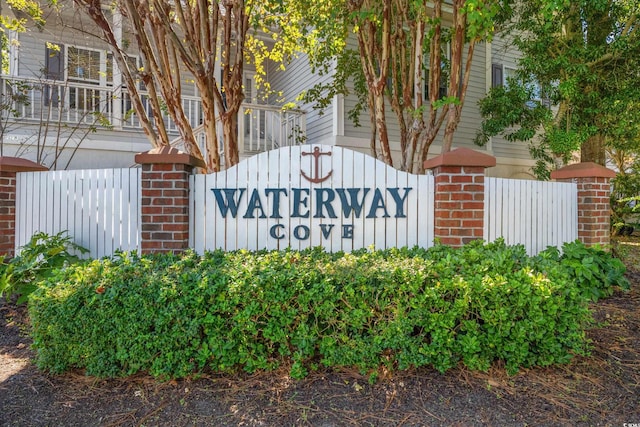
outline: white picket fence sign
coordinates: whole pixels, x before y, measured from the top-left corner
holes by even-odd
[[[190,176],[190,245],[199,253],[214,249],[301,249],[323,245],[328,251],[347,251],[371,247],[377,248],[431,246],[434,238],[434,180],[432,175],[414,175],[399,171],[365,154],[335,146],[303,145],[263,152],[219,173]],[[89,256],[96,258],[113,255],[116,250],[139,250],[141,239],[141,202],[140,169],[116,169],[17,173],[16,232],[16,249],[26,244],[35,232],[53,234],[66,230],[75,242],[89,249]],[[529,254],[535,254],[549,246],[559,246],[577,238],[577,189],[576,184],[492,178],[485,178],[484,240],[491,241],[502,236],[508,244],[524,244]]]
[[[42,232],[52,235],[66,230],[76,243],[90,250],[88,256],[95,258],[113,255],[116,250],[138,250],[141,241],[140,222],[140,169],[106,169],[100,170],[57,171],[41,172],[25,172],[17,174],[16,205],[16,249],[26,244],[35,232]]]
[[[563,243],[577,240],[577,185],[572,183],[549,182],[495,178],[485,178],[485,196],[484,239],[491,242],[502,236],[507,244],[524,244],[529,255],[534,255],[550,246],[561,247]]]
[[[410,174],[396,170],[370,156],[344,148],[331,146],[304,145],[277,149],[259,154],[221,172],[207,175],[195,175],[191,177],[191,239],[190,246],[200,253],[218,248],[227,250],[244,249],[301,249],[323,245],[328,251],[349,251],[367,247],[383,248],[413,246],[429,247],[433,244],[434,222],[434,185],[432,176]],[[352,208],[354,202],[362,206],[359,212],[343,205],[345,199]],[[314,179],[327,179],[321,182],[310,182],[305,176]]]

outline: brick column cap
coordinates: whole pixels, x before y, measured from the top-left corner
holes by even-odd
[[[482,167],[486,168],[496,166],[496,158],[490,155],[466,148],[458,148],[454,150],[446,152],[434,158],[425,161],[424,164],[425,169],[433,169],[440,166],[461,166]]]
[[[556,180],[561,179],[586,178],[596,178],[600,177],[605,178],[613,178],[617,175],[614,171],[593,162],[585,162],[583,163],[578,163],[572,164],[551,172],[551,178]]]
[[[183,164],[195,167],[206,168],[206,165],[204,161],[168,145],[154,148],[146,152],[135,154],[135,162],[139,164]]]
[[[2,156],[0,159],[0,172],[15,172],[38,171],[45,171],[50,170],[44,166],[29,160],[15,157],[10,157]]]

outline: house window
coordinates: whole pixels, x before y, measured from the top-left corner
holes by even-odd
[[[517,78],[517,72],[516,68],[505,66],[501,64],[492,64],[492,87],[496,87],[503,86],[508,87],[508,83],[509,79]]]
[[[534,80],[525,82],[518,76],[516,68],[505,66],[501,64],[492,64],[492,87],[496,87],[503,86],[507,89],[510,80],[515,80],[526,86],[530,91],[532,96],[530,100],[527,104],[532,107],[533,107],[535,103],[542,103],[545,105],[549,106],[549,99],[544,97],[541,86],[538,82]]]
[[[72,46],[69,46],[67,52],[67,69],[68,77],[70,81],[84,82],[98,84],[101,82],[101,63],[107,62],[103,60],[101,51],[85,49]]]

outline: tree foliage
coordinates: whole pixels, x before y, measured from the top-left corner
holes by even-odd
[[[314,32],[306,41],[312,64],[320,69],[333,69],[336,77],[330,84],[318,86],[306,94],[306,99],[316,101],[320,98],[319,106],[324,107],[334,94],[355,92],[360,102],[356,108],[356,114],[365,109],[369,111],[371,126],[371,153],[389,164],[393,165],[387,123],[392,116],[397,120],[400,130],[401,169],[412,171],[426,159],[430,147],[443,127],[443,152],[451,149],[454,133],[459,123],[469,80],[474,52],[477,43],[491,38],[496,25],[510,15],[511,1],[483,0],[463,0],[426,2],[411,0],[332,0],[329,4],[303,4],[308,10]],[[351,48],[348,42],[351,36],[357,42],[357,48]],[[360,66],[354,66],[354,61],[358,61]]]
[[[97,25],[115,58],[141,124],[153,146],[168,145],[170,141],[164,121],[158,119],[165,110],[175,123],[188,153],[205,160],[209,171],[219,171],[221,163],[219,152],[223,151],[227,168],[239,162],[237,135],[237,114],[245,96],[243,92],[243,71],[247,59],[254,61],[257,72],[263,71],[263,62],[268,59],[283,60],[292,50],[298,14],[286,12],[288,1],[229,0],[197,0],[176,2],[165,0],[115,0],[112,11],[104,9],[100,0],[73,0]],[[201,152],[195,132],[199,127],[191,124],[181,102],[182,84],[187,77],[194,80],[202,102],[202,126],[205,136],[205,153]],[[133,33],[142,59],[142,69],[132,69],[121,41],[117,38],[114,22],[121,16]],[[141,80],[147,90],[151,113],[147,112],[141,94],[136,85],[136,80]],[[223,147],[219,146],[217,127],[219,121],[222,125]],[[258,32],[272,39],[268,48],[263,37],[256,37]],[[216,74],[218,60],[220,69]]]
[[[523,53],[519,62],[518,79],[507,87],[494,89],[480,105],[485,121],[477,142],[483,143],[491,136],[501,134],[512,140],[530,140],[532,135],[525,132],[519,135],[510,134],[509,128],[517,126],[540,132],[540,138],[532,144],[532,152],[541,161],[538,170],[543,173],[550,161],[561,159],[567,160],[574,152],[581,151],[581,160],[605,164],[605,148],[614,146],[627,149],[638,144],[640,111],[637,107],[637,100],[640,95],[640,37],[638,32],[640,5],[636,0],[586,0],[576,1],[554,0],[534,0],[520,3],[510,30],[514,45]],[[534,84],[538,89],[516,103],[511,102],[523,88]],[[533,113],[541,104],[540,97],[545,98],[550,106],[550,115]],[[505,109],[511,110],[507,117],[503,113]]]

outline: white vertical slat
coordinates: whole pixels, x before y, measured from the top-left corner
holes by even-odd
[[[559,231],[558,227],[564,227],[562,213],[558,211],[561,201],[556,198],[557,194],[553,191],[551,186],[546,185],[542,191],[544,199],[547,203],[547,210],[550,214],[544,226],[544,229],[541,234],[543,234],[545,238],[542,246],[554,245],[556,244],[559,236]]]
[[[435,177],[432,175],[424,175],[419,178],[423,183],[422,187],[426,188],[424,193],[428,195],[424,211],[424,215],[427,219],[425,233],[427,241],[423,242],[424,247],[431,247],[433,244],[435,236]]]
[[[109,256],[114,252],[113,241],[112,237],[114,228],[114,218],[116,214],[114,203],[114,187],[115,183],[114,178],[114,169],[104,170],[104,205],[103,210],[104,214],[103,218],[103,256]]]
[[[558,187],[556,186],[545,185],[545,183],[540,183],[540,202],[544,207],[544,215],[539,225],[538,233],[540,237],[538,252],[555,243],[555,239],[558,235],[558,233],[562,227],[564,227],[562,215],[557,210],[560,202],[557,198],[563,194],[553,190]]]
[[[225,236],[224,232],[225,222],[219,211],[211,188],[226,188],[226,172],[220,172],[208,176],[205,182],[205,186],[204,191],[207,193],[204,200],[206,207],[206,233],[205,246],[206,250],[211,250],[224,248],[225,242]]]
[[[43,190],[43,182],[46,183],[43,178],[44,174],[34,174],[34,187],[32,203],[32,212],[33,212],[30,223],[30,235],[28,236],[26,241],[34,234],[41,231],[47,231],[40,225],[41,221],[46,222],[41,213],[41,205],[45,196],[45,192]]]
[[[370,157],[366,156],[361,153],[353,152],[353,179],[352,183],[355,188],[364,188],[361,191],[362,200],[365,200],[364,205],[366,205],[366,201],[371,199],[372,195],[370,186],[367,179],[372,171],[366,171],[369,164],[368,160]],[[354,234],[353,243],[353,249],[359,249],[368,247],[367,238],[367,234],[369,230],[367,230],[365,218],[366,214],[366,210],[364,206],[359,217],[353,216],[353,230]],[[369,192],[365,195],[366,188],[369,188]]]
[[[494,179],[487,177],[485,180],[484,199],[485,205],[483,221],[483,239],[486,241],[491,241],[492,239],[493,225],[492,221],[496,220],[495,219],[495,208],[491,208],[495,203],[495,197],[493,197],[494,183]]]
[[[505,216],[509,222],[509,234],[510,239],[508,243],[513,244],[517,243],[517,237],[518,229],[516,226],[517,219],[521,219],[521,210],[518,202],[520,198],[516,197],[517,191],[517,184],[515,180],[508,180],[508,197],[509,203],[508,207],[512,208],[506,212],[502,212],[506,215]]]
[[[85,237],[84,232],[86,225],[86,220],[84,217],[84,212],[86,201],[83,197],[83,193],[85,176],[85,171],[76,171],[75,175],[74,202],[74,223],[73,230],[75,242],[87,249],[89,249],[88,245],[88,241]]]
[[[225,232],[226,226],[226,221],[219,209],[215,204],[215,200],[210,198],[211,202],[214,206],[214,222],[211,224],[215,226],[214,232],[210,234],[210,238],[212,238],[214,243],[212,249],[227,249],[227,241]],[[227,175],[231,175],[230,170],[235,168],[228,168],[230,169],[216,174],[214,175],[215,183],[215,187],[223,189],[228,187],[227,184]],[[232,242],[231,248],[235,248],[235,239],[230,239]]]
[[[513,220],[513,224],[516,237],[514,243],[526,242],[525,237],[525,229],[528,227],[522,227],[520,223],[527,224],[526,219],[526,199],[528,198],[527,191],[524,180],[514,180],[514,195],[517,194],[521,197],[514,197],[514,204],[518,207],[518,211]]]
[[[530,250],[531,241],[528,237],[531,227],[531,206],[530,199],[532,196],[531,192],[533,188],[529,185],[529,180],[518,180],[517,185],[517,192],[525,196],[520,198],[521,215],[520,219],[516,219],[516,225],[519,232],[518,243],[523,243],[528,250]],[[526,224],[523,228],[522,224]]]
[[[500,179],[499,198],[500,202],[499,206],[500,214],[500,220],[499,235],[496,237],[501,237],[505,239],[506,242],[508,242],[509,236],[509,217],[509,213],[511,208],[509,202],[508,181]],[[515,215],[512,212],[511,215]]]
[[[118,228],[121,234],[117,241],[121,250],[126,251],[137,249],[136,241],[134,233],[130,229],[131,225],[134,221],[134,217],[135,213],[131,211],[130,207],[131,199],[136,196],[131,191],[131,180],[137,177],[135,174],[136,169],[120,169],[118,174],[120,182],[120,199],[119,197],[121,215]]]
[[[300,171],[302,167],[301,155],[302,147],[297,146],[290,149],[290,169],[291,173],[289,199],[289,212],[292,213],[294,208],[293,199],[293,193],[291,189],[303,187]],[[294,218],[290,218],[288,228],[284,231],[287,237],[286,241],[291,248],[295,250],[301,250],[309,245],[293,238],[293,231],[296,227],[305,223],[309,223],[309,221],[298,217]],[[308,148],[305,144],[304,149]]]
[[[112,224],[113,235],[109,237],[112,245],[112,253],[119,249],[123,250],[123,241],[122,222],[123,218],[126,214],[124,210],[124,199],[125,195],[123,185],[123,175],[125,171],[122,169],[113,169],[113,189],[112,193],[113,201],[113,212],[114,216]]]
[[[383,168],[386,172],[386,177],[380,186],[383,190],[385,194],[385,203],[389,217],[385,221],[385,248],[404,246],[402,245],[398,245],[397,226],[398,221],[395,217],[396,212],[394,199],[388,191],[384,190],[384,187],[390,188],[399,187],[397,184],[397,178],[398,170],[385,167]],[[399,194],[403,195],[403,190],[399,188]]]
[[[97,169],[93,171],[92,184],[93,187],[92,196],[93,207],[92,212],[93,228],[92,233],[95,240],[94,243],[95,252],[97,257],[101,257],[104,251],[104,237],[103,233],[104,227],[104,192],[102,172]]]
[[[407,215],[412,223],[408,224],[405,231],[406,235],[406,245],[409,247],[415,247],[418,243],[418,233],[420,222],[424,219],[426,222],[426,217],[421,217],[418,208],[418,199],[421,198],[428,197],[426,191],[424,194],[420,192],[418,176],[413,174],[407,174],[407,186],[413,188],[411,190],[415,197],[410,197],[407,206]]]
[[[246,165],[247,169],[246,188],[247,186],[246,202],[248,205],[253,189],[259,188],[259,169],[261,166],[258,161],[260,156],[253,156],[247,160]],[[258,250],[259,217],[255,210],[253,213],[255,218],[247,218],[247,249],[254,250]],[[239,216],[243,215],[243,212],[238,211]]]
[[[58,230],[62,231],[61,222],[61,196],[62,192],[61,189],[62,184],[61,182],[62,176],[60,171],[52,171],[49,176],[51,199],[50,204],[48,204],[48,216],[51,217],[51,222],[50,233],[54,233]]]
[[[388,221],[388,218],[384,218],[384,209],[380,209],[376,212],[378,216],[375,220],[375,249],[386,249],[386,229]],[[385,194],[384,187],[386,180],[386,167],[381,161],[376,161],[374,188],[380,188],[386,207],[387,205],[387,194]]]
[[[334,191],[335,199],[333,204],[336,218],[328,218],[322,221],[324,224],[328,224],[324,227],[331,227],[331,231],[328,240],[323,236],[321,231],[322,245],[332,252],[337,252],[342,250],[342,238],[341,238],[343,219],[343,215],[340,208],[339,196]],[[323,184],[323,187],[330,188],[344,188],[345,174],[344,165],[345,167],[344,154],[344,150],[338,147],[333,147],[330,161],[331,165],[332,175],[330,179]],[[321,230],[316,230],[316,232]]]
[[[96,192],[97,190],[96,199],[95,216],[96,220],[95,223],[95,230],[97,238],[97,243],[96,248],[98,257],[104,256],[105,251],[105,247],[106,207],[106,173],[102,170],[96,170]]]
[[[195,205],[195,198],[196,176],[203,176],[201,175],[191,174],[188,180],[189,184],[189,199],[188,204],[189,208],[188,212],[189,218],[189,224],[188,228],[189,232],[189,239],[188,243],[190,248],[194,249],[197,253],[202,254],[203,252],[196,248],[195,238],[196,240],[195,231],[199,229],[200,233],[207,234],[205,229],[196,227],[195,222],[195,216],[194,214],[196,210]],[[201,197],[205,198],[205,191],[198,192]],[[204,210],[198,211],[202,214],[204,214]]]
[[[29,212],[30,204],[29,191],[28,193],[29,176],[27,172],[17,173],[16,180],[16,236],[14,246],[15,253],[18,253],[19,248],[24,244],[25,236],[27,232],[27,212]]]
[[[310,211],[310,220],[308,225],[311,235],[311,237],[307,240],[309,247],[316,247],[322,245],[322,238],[319,232],[321,223],[323,219],[314,217],[317,213],[316,208],[318,204],[318,199],[315,189],[324,187],[322,185],[312,184],[303,179],[303,183],[310,188],[310,201],[309,205]],[[313,176],[314,173],[315,163],[313,156],[309,155],[302,160],[307,176]],[[321,169],[318,172],[319,176],[324,176],[328,171],[325,165],[330,164],[330,159],[323,158],[320,162]],[[304,152],[312,153],[317,145],[309,145],[308,151],[303,149]],[[322,146],[318,146],[322,152]]]
[[[203,174],[190,175],[190,244],[199,255],[205,252],[207,244],[207,238],[212,232],[211,227],[215,228],[214,218],[210,214],[210,210],[216,209],[215,202],[212,198],[211,190],[207,187],[208,176]],[[212,204],[208,205],[204,202],[209,198]],[[214,231],[214,239],[215,237],[215,229]]]
[[[121,203],[122,193],[121,170],[117,169],[111,169],[111,188],[109,190],[111,201],[111,213],[112,217],[110,221],[108,220],[110,228],[110,232],[106,234],[105,238],[108,249],[107,256],[113,254],[116,250],[121,249],[120,237],[122,236],[121,227],[121,219],[123,215],[121,208],[122,202]]]
[[[524,227],[527,229],[526,238],[528,243],[527,248],[527,253],[537,253],[540,243],[539,239],[540,225],[544,220],[545,214],[543,210],[543,203],[539,203],[540,193],[542,189],[536,181],[527,181],[530,192],[528,199],[529,204],[527,222],[525,223],[530,225]]]
[[[81,194],[82,202],[82,234],[81,232],[82,240],[82,245],[94,254],[96,249],[92,246],[95,240],[92,235],[92,223],[91,219],[92,215],[92,207],[93,207],[91,194],[92,188],[91,183],[92,175],[90,170],[84,170],[82,178],[82,190]]]
[[[267,240],[268,230],[266,226],[268,223],[268,206],[265,196],[264,198],[265,192],[269,178],[270,152],[265,152],[255,156],[256,161],[258,165],[258,169],[257,184],[252,188],[257,188],[260,198],[262,206],[262,211],[258,210],[255,211],[256,235],[256,249],[266,249],[267,245]],[[260,134],[258,130],[258,137],[262,144],[264,144],[264,138],[260,138]],[[258,120],[261,120],[261,115],[258,111]],[[259,218],[264,212],[265,218]]]
[[[509,210],[507,194],[508,196],[507,186],[505,181],[500,179],[501,180],[496,180],[497,185],[496,190],[496,211],[497,215],[496,220],[497,220],[494,235],[494,239],[500,237],[506,238],[508,233],[508,215],[504,214]]]
[[[395,243],[397,247],[404,247],[408,246],[407,221],[411,218],[417,218],[409,214],[408,209],[408,200],[416,194],[414,193],[417,189],[413,188],[409,191],[407,198],[402,207],[404,215],[408,218],[399,219],[395,221],[396,225],[396,239]],[[409,174],[402,172],[396,172],[397,185],[399,188],[399,193],[402,197],[405,193],[405,188],[411,187],[408,183]]]
[[[315,203],[315,195],[313,191],[313,187],[310,182],[300,176],[300,183],[299,188],[310,192],[305,197],[306,193],[301,193],[301,199],[306,197],[307,201],[307,207],[300,207],[299,212],[304,215],[308,211],[308,218],[300,218],[299,224],[291,230],[290,239],[295,240],[301,249],[306,249],[312,247],[314,244],[310,238],[308,238],[303,240],[295,238],[294,233],[299,226],[301,230],[304,226],[310,229],[317,225],[314,223],[313,214]],[[302,156],[302,152],[312,153],[314,145],[305,145],[300,147],[300,153],[298,156],[300,162],[299,171],[304,171],[309,177],[313,172],[313,166],[312,155]]]
[[[75,183],[73,177],[75,176],[67,171],[61,178],[61,188],[60,213],[61,217],[60,230],[67,230],[69,236],[73,239],[76,239],[72,229],[74,222],[74,212],[73,208],[74,204],[73,197],[74,188]]]
[[[567,186],[570,186],[570,196],[568,196],[568,200],[571,200],[571,208],[570,208],[573,227],[572,225],[571,229],[572,232],[567,241],[575,241],[578,237],[578,211],[577,209],[578,205],[578,201],[577,184],[572,184],[566,183]]]
[[[247,205],[249,196],[248,191],[248,185],[247,181],[248,177],[248,163],[246,161],[241,162],[233,168],[235,170],[228,170],[227,175],[226,188],[245,188],[244,195],[242,201],[239,205],[242,206],[238,211],[237,222],[238,226],[237,227],[235,239],[231,243],[233,248],[248,248],[249,240],[249,220],[243,218],[244,213],[244,209]]]
[[[271,238],[270,234],[271,227],[281,222],[276,218],[272,218],[275,200],[276,195],[270,194],[268,198],[263,191],[264,196],[265,212],[268,218],[263,222],[267,225],[261,231],[261,235],[264,240],[264,245],[267,249],[272,250],[279,249],[279,240]],[[268,163],[266,183],[266,188],[279,188],[279,179],[280,153],[284,154],[282,150],[273,150],[268,152]],[[281,205],[279,209],[283,209]]]
[[[135,237],[135,246],[133,245],[137,250],[141,250],[142,223],[141,218],[141,210],[142,202],[141,204],[142,192],[141,183],[142,171],[139,167],[130,171],[133,173],[129,183],[131,191],[130,204],[130,209],[132,221],[131,222],[131,235]]]
[[[282,150],[279,160],[278,171],[279,171],[277,188],[285,188],[287,191],[286,197],[281,199],[280,208],[282,212],[283,219],[279,219],[277,222],[285,227],[285,234],[290,232],[291,227],[290,220],[291,206],[289,201],[291,197],[291,188],[293,184],[292,179],[293,175],[299,175],[298,170],[296,173],[292,173],[294,163],[292,150]],[[277,248],[281,250],[291,246],[288,239],[281,239],[277,241]],[[280,140],[282,146],[282,134],[280,134]]]
[[[493,221],[493,234],[492,241],[500,237],[504,237],[505,234],[503,228],[504,220],[504,216],[505,209],[508,209],[508,205],[507,207],[504,206],[508,203],[505,194],[505,187],[503,179],[495,179],[495,194],[496,204],[495,221]]]
[[[82,183],[79,178],[81,174],[77,171],[69,171],[67,178],[67,189],[68,191],[66,199],[68,204],[67,213],[67,230],[69,230],[69,235],[72,236],[75,243],[80,244],[81,233],[82,229],[82,217],[78,213],[78,193],[80,190]]]
[[[359,225],[355,225],[357,220],[354,212],[351,212],[349,216],[345,218],[344,213],[341,208],[336,214],[338,215],[340,220],[338,225],[339,229],[332,231],[340,237],[340,249],[346,252],[352,251],[355,245],[354,238],[342,238],[343,231],[342,227],[345,226],[362,227]],[[342,174],[342,188],[355,188],[354,183],[354,176],[362,172],[356,169],[354,159],[354,152],[350,150],[342,150],[343,169]],[[363,189],[359,192],[362,193]]]
[[[376,175],[376,160],[372,157],[366,156],[364,159],[364,181],[367,187],[371,187],[370,193],[367,200],[371,200],[374,196]],[[368,221],[366,218],[367,212],[365,207],[362,214],[364,219],[363,222],[363,232],[364,236],[363,243],[363,247],[368,247],[376,244],[376,226],[375,221]]]
[[[41,199],[39,208],[39,212],[41,220],[41,227],[39,231],[44,232],[51,235],[53,231],[53,217],[49,213],[50,210],[53,203],[53,195],[51,179],[51,173],[41,175]]]
[[[418,175],[418,196],[417,205],[418,209],[417,224],[417,245],[423,247],[429,247],[433,245],[434,235],[434,217],[435,195],[435,181],[433,175]]]

